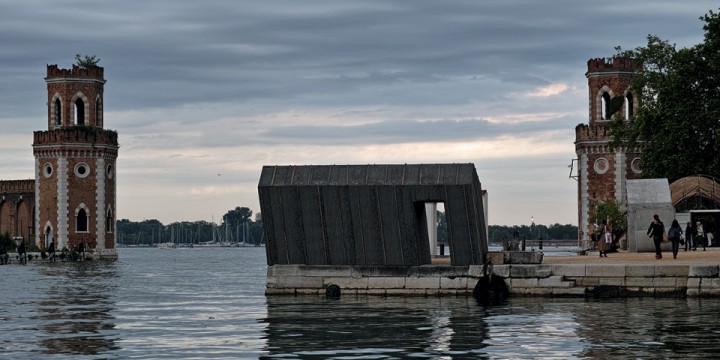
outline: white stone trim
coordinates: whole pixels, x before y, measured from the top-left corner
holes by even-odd
[[[111,200],[113,212],[113,230],[112,239],[111,239],[113,247],[112,251],[116,251],[115,250],[117,243],[117,235],[118,233],[116,228],[118,215],[117,200],[116,201],[117,193],[117,162],[113,161],[114,175],[115,173],[114,179],[111,181],[112,185],[112,196]],[[112,159],[114,160],[117,158],[116,157]]]
[[[596,159],[594,163],[594,171],[598,174],[602,175],[608,172],[610,168],[608,160],[603,157],[599,157],[601,158]]]
[[[627,193],[626,186],[626,179],[627,175],[626,156],[624,151],[618,150],[615,154],[615,199],[618,204],[625,204],[626,194]]]
[[[580,153],[578,156],[578,160],[580,199],[580,210],[579,229],[582,233],[581,242],[582,240],[582,246],[586,248],[589,247],[589,238],[587,233],[588,229],[589,208],[588,179],[589,172],[588,169],[588,156],[584,153]]]
[[[603,109],[602,108],[602,103],[601,99],[603,94],[606,92],[608,93],[611,100],[614,96],[613,91],[608,86],[604,85],[595,95],[595,109],[593,109],[596,115],[596,120],[599,122],[605,122],[611,119],[603,119],[602,114]]]
[[[91,171],[90,167],[87,163],[83,162],[80,162],[75,165],[74,169],[74,173],[76,177],[80,178],[84,178],[88,177]],[[85,169],[85,173],[81,173],[78,169],[83,168]]]
[[[35,181],[34,185],[35,199],[35,204],[34,219],[35,229],[38,229],[39,229],[40,221],[40,173],[41,162],[37,157],[35,160]],[[36,235],[35,242],[37,245],[41,241],[41,237],[37,230],[36,231]]]
[[[104,125],[104,109],[103,100],[100,94],[99,93],[96,97],[94,106],[95,108],[95,126],[98,127],[102,128]]]
[[[75,103],[79,98],[83,100],[84,110],[83,126],[90,126],[89,121],[89,102],[86,95],[81,92],[77,92],[71,99],[69,104],[70,108],[70,116],[73,124],[78,125],[75,117]]]
[[[45,163],[42,167],[42,173],[45,178],[49,178],[53,175],[54,171],[54,169],[51,163],[49,162],[45,162]],[[36,178],[39,179],[39,177]],[[48,170],[49,167],[49,172]]]
[[[53,77],[45,80],[47,84],[56,83],[94,83],[105,84],[106,80],[102,79],[88,78],[63,77]]]
[[[58,227],[57,231],[58,243],[58,250],[67,247],[69,238],[68,239],[69,225],[68,216],[69,210],[68,191],[68,161],[66,157],[59,157],[57,160],[57,187],[58,191],[57,198],[57,221]]]
[[[105,169],[106,167],[104,158],[100,157],[96,161],[96,235],[97,249],[105,249],[105,233],[106,213],[105,190]]]
[[[50,110],[49,129],[59,128],[62,127],[62,114],[63,102],[62,98],[59,93],[55,93],[52,98],[49,105]],[[61,118],[59,121],[56,118],[55,104],[56,100],[59,100],[60,108],[60,112]]]

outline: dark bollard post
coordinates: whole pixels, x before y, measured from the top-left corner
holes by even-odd
[[[521,244],[521,251],[525,251],[526,249],[526,237],[522,237]]]
[[[444,256],[445,254],[444,250],[445,244],[442,244],[441,242],[440,247],[440,256]]]
[[[537,239],[539,240],[539,250],[542,250],[543,248],[543,239],[541,238]]]

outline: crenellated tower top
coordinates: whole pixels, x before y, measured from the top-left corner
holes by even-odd
[[[88,126],[98,128],[103,128],[103,111],[104,105],[103,96],[105,80],[103,68],[98,66],[82,67],[75,65],[70,69],[63,69],[55,65],[47,65],[47,75],[46,80],[48,92],[48,130],[54,130],[62,128],[70,128],[76,126]]]
[[[642,63],[633,58],[625,57],[614,57],[612,58],[599,58],[589,59],[587,63],[588,70],[586,76],[594,73],[615,72],[625,72],[634,73],[642,71],[643,67]]]
[[[46,81],[52,80],[55,78],[63,78],[67,79],[72,78],[79,79],[98,80],[105,84],[104,73],[104,68],[97,66],[86,68],[79,67],[78,65],[73,65],[72,69],[61,69],[55,63],[54,65],[47,65],[47,74]]]

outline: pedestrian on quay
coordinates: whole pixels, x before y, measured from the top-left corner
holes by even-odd
[[[696,250],[693,248],[694,242],[694,233],[695,233],[693,228],[691,222],[688,221],[686,225],[685,234],[685,243],[684,247],[685,251],[692,250]]]
[[[607,257],[607,252],[612,246],[612,230],[610,226],[606,226],[605,230],[604,239],[604,257]]]
[[[676,259],[679,247],[680,238],[682,234],[682,230],[677,220],[674,219],[668,231],[668,238],[671,242],[672,246],[673,259]]]
[[[607,245],[605,241],[605,235],[607,231],[608,227],[605,220],[604,219],[600,227],[600,231],[597,235],[596,237],[597,245],[599,252],[599,256],[600,258],[605,257],[607,257]]]
[[[702,222],[698,221],[696,223],[696,228],[695,245],[694,250],[696,250],[699,243],[703,248],[703,251],[706,251],[705,236]]]
[[[657,214],[655,214],[651,223],[648,229],[647,234],[653,241],[655,248],[655,259],[662,259],[661,245],[665,231],[664,225]]]

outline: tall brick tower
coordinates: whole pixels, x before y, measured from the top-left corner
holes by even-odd
[[[48,93],[48,131],[34,131],[33,151],[35,159],[35,212],[36,244],[45,246],[54,240],[57,249],[72,248],[82,243],[98,257],[113,258],[117,256],[115,248],[116,180],[116,161],[119,148],[116,131],[103,129],[103,112],[104,68],[95,66],[86,68],[59,69],[57,65],[48,65],[46,81]]]
[[[579,246],[588,248],[590,240],[590,214],[598,202],[613,199],[623,207],[626,203],[627,196],[625,183],[627,179],[640,178],[640,149],[628,149],[621,147],[611,148],[610,120],[619,117],[626,120],[632,117],[638,105],[638,96],[632,92],[630,87],[638,72],[642,71],[642,65],[632,59],[620,57],[608,59],[590,59],[587,63],[587,73],[589,96],[589,124],[577,124],[575,145],[577,157]]]

